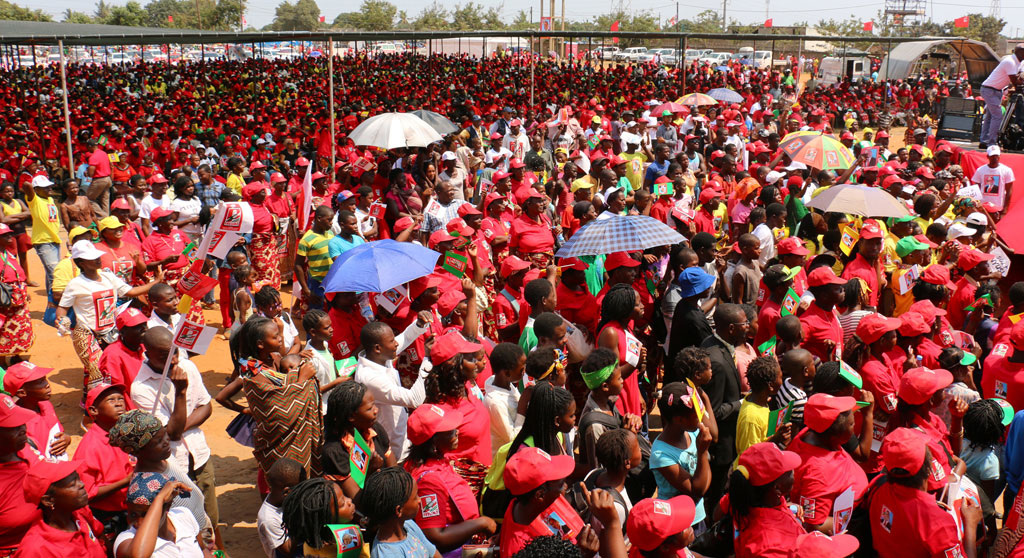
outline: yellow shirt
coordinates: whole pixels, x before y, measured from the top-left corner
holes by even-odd
[[[60,293],[64,291],[67,285],[72,279],[81,273],[69,255],[62,259],[54,268],[52,284],[52,291],[55,293]]]
[[[244,182],[240,176],[234,173],[230,173],[227,178],[225,185],[241,197],[242,189],[245,186]]]
[[[641,152],[631,153],[622,152],[620,156],[627,161],[626,176],[629,180],[633,190],[637,190],[643,186],[643,175],[644,165],[647,160],[647,155]]]
[[[60,219],[58,209],[52,198],[43,198],[37,194],[27,203],[32,217],[32,244],[60,243],[59,231]]]
[[[741,404],[737,421],[735,442],[738,456],[733,465],[735,467],[739,457],[746,449],[755,444],[768,440],[767,432],[769,421],[770,409],[752,402],[748,399],[744,399]]]
[[[897,243],[899,239],[891,233],[886,235],[884,239],[883,256],[883,266],[886,273],[893,273],[897,268],[896,264],[899,259],[895,249]]]
[[[889,282],[888,286],[893,293],[895,303],[894,306],[892,317],[898,317],[909,310],[911,305],[915,302],[912,292],[912,289],[907,291],[905,294],[901,294],[900,279],[909,270],[907,269],[898,269],[893,272],[891,281]]]

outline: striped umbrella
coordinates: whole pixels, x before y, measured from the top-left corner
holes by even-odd
[[[659,246],[675,245],[686,240],[682,235],[662,222],[647,216],[612,216],[607,218],[593,221],[584,226],[571,237],[556,253],[556,257],[574,257],[578,256],[608,254],[621,251],[637,251]]]
[[[709,106],[718,104],[718,101],[709,95],[702,93],[691,93],[681,97],[674,102],[688,106]]]
[[[709,91],[707,95],[723,103],[739,103],[744,101],[744,98],[738,93],[733,90],[726,88],[716,88]]]
[[[855,162],[855,156],[833,135],[810,131],[789,133],[780,143],[780,147],[794,162],[798,162],[819,170],[826,170],[849,169]]]

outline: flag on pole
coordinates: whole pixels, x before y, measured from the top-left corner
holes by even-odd
[[[181,294],[190,296],[193,299],[200,299],[214,287],[218,284],[218,280],[203,273],[203,267],[206,259],[195,260],[178,282],[176,288]]]
[[[615,31],[619,31],[620,25],[620,21],[616,20],[610,27],[610,31],[615,32]],[[619,38],[617,37],[613,37],[613,40],[612,38],[613,43],[617,43],[619,42]]]
[[[326,21],[326,17],[322,15],[319,18],[319,22],[322,23],[323,23]]]
[[[173,17],[172,15],[168,15],[167,18],[169,23],[173,23],[174,21]]]
[[[872,32],[873,30],[873,21],[867,21],[863,23],[863,30],[867,32]]]
[[[300,237],[308,228],[310,213],[310,208],[312,197],[312,181],[311,177],[314,164],[310,164],[307,168],[306,174],[303,181],[302,188],[297,199],[298,207],[302,209],[299,215],[299,229]]]
[[[668,23],[669,27],[674,27],[677,23],[677,17],[674,16],[669,19]]]
[[[771,28],[773,25],[773,19],[769,18],[770,19],[766,19],[764,23],[764,27],[769,28]]]
[[[954,20],[954,28],[965,28],[969,27],[970,22],[969,21],[969,16],[963,16]]]
[[[217,330],[212,327],[208,327],[183,319],[179,329],[174,338],[173,344],[189,352],[200,354],[205,354]]]

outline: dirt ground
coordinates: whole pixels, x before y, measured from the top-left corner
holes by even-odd
[[[202,427],[212,451],[212,460],[215,466],[221,530],[227,552],[236,558],[262,556],[263,552],[256,529],[256,515],[261,503],[255,484],[256,476],[256,464],[250,449],[239,444],[228,436],[225,429],[235,414],[214,402],[212,416]],[[68,337],[58,337],[55,329],[41,322],[46,303],[45,290],[42,286],[30,289],[31,299],[29,306],[36,336],[35,344],[28,355],[30,360],[37,365],[56,368],[49,378],[52,388],[52,402],[65,429],[74,440],[69,451],[73,454],[84,432],[81,425],[83,414],[79,405],[81,398],[82,368]],[[222,388],[230,372],[229,343],[218,334],[206,354],[192,359],[203,374],[205,386],[212,396]],[[44,277],[42,265],[33,251],[28,254],[30,277],[42,285]],[[220,327],[221,323],[220,310],[208,310],[205,314],[208,325]],[[283,292],[284,303],[290,308],[291,295]],[[61,253],[68,254],[65,247]]]

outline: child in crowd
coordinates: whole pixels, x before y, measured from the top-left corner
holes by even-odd
[[[284,498],[281,509],[286,533],[290,539],[292,550],[295,555],[308,556],[335,556],[339,554],[338,542],[327,525],[355,523],[356,509],[351,499],[345,495],[339,483],[320,477],[304,480],[293,487]],[[359,537],[359,529],[353,529],[351,533]],[[354,541],[353,545],[362,546],[361,541]]]
[[[699,396],[693,388],[680,382],[664,385],[658,404],[664,430],[652,444],[650,467],[653,471],[660,499],[670,499],[679,495],[685,495],[696,501],[697,512],[692,525],[699,525],[705,518],[703,497],[711,483],[711,469],[708,450],[712,441],[711,433],[701,420],[703,414],[712,411],[704,408]]]
[[[400,467],[395,466],[379,470],[367,479],[365,489],[375,497],[363,499],[359,508],[371,526],[378,528],[371,548],[371,558],[440,558],[440,554],[413,519],[420,507],[420,498],[416,490],[416,482],[410,474]]]
[[[3,379],[3,390],[17,397],[17,405],[32,412],[37,416],[26,424],[26,434],[39,452],[46,457],[66,461],[71,458],[66,452],[72,440],[64,430],[53,406],[50,402],[51,388],[46,376],[54,369],[37,366],[25,360],[8,367]]]
[[[782,371],[774,356],[763,356],[752,361],[748,370],[748,378],[751,392],[742,400],[737,421],[735,442],[738,457],[749,447],[767,440],[784,447],[789,441],[791,424],[778,424],[775,432],[769,434],[770,403],[782,384]]]
[[[960,455],[966,466],[966,476],[979,487],[983,514],[990,536],[994,537],[996,530],[996,512],[994,504],[1002,490],[1004,461],[1002,441],[1008,426],[1013,419],[1014,410],[1005,400],[997,399],[977,400],[970,404],[963,418],[963,440]]]
[[[521,392],[515,387],[523,378],[525,365],[527,358],[522,348],[516,344],[506,342],[496,345],[490,355],[492,376],[486,380],[484,388],[485,394],[484,402],[489,412],[491,425],[492,451],[497,452],[498,448],[510,442],[525,418],[517,413]]]
[[[615,406],[615,402],[623,387],[621,374],[617,367],[619,357],[612,351],[605,348],[597,348],[590,353],[581,365],[581,374],[586,385],[590,391],[579,422],[578,431],[580,443],[580,456],[588,470],[595,469],[598,465],[596,454],[596,443],[606,431],[624,427],[633,427],[635,432],[639,430],[638,421],[624,418]]]
[[[709,353],[705,349],[697,347],[687,347],[677,355],[674,368],[675,374],[672,380],[666,378],[663,382],[664,385],[675,382],[681,382],[694,388],[700,396],[703,409],[712,409],[711,402],[703,387],[711,381],[712,371]],[[703,414],[702,422],[709,430],[715,442],[718,438],[718,427],[716,419],[713,413],[709,412]]]
[[[148,328],[163,327],[173,331],[181,317],[178,310],[178,306],[179,300],[175,289],[166,283],[157,283],[150,289],[148,297],[153,310],[148,323]]]
[[[794,348],[781,355],[780,363],[784,378],[782,385],[772,398],[772,409],[785,409],[791,402],[793,406],[790,416],[791,433],[800,431],[803,426],[803,411],[816,370],[813,355],[805,349]]]
[[[323,400],[323,412],[326,413],[327,393],[342,382],[351,379],[351,375],[354,371],[354,366],[350,367],[346,374],[342,375],[329,348],[328,343],[333,335],[333,328],[331,320],[327,313],[321,310],[311,309],[303,316],[302,323],[307,336],[307,342],[303,350],[312,353],[311,361],[316,369],[316,374],[318,379]]]
[[[270,488],[270,492],[262,504],[257,515],[257,530],[264,550],[269,558],[292,556],[292,543],[286,533],[281,508],[286,497],[292,488],[307,478],[304,468],[297,462],[288,458],[281,458],[271,466],[267,474],[267,481]]]
[[[950,402],[956,398],[962,399],[965,403],[970,404],[982,398],[974,382],[974,373],[977,363],[977,356],[973,353],[967,352],[957,347],[947,347],[939,354],[938,361],[941,368],[950,372],[953,376],[953,383],[944,389],[942,402],[935,406],[933,412],[942,418],[948,429],[951,423]]]
[[[252,291],[252,287],[256,278],[256,274],[252,267],[246,263],[233,269],[231,274],[238,287],[232,291],[231,304],[231,314],[236,317],[230,329],[230,334],[237,332],[249,317],[253,314],[254,300]]]
[[[598,488],[607,490],[613,497],[620,524],[625,525],[632,504],[625,486],[629,471],[641,465],[643,457],[636,433],[629,430],[621,428],[606,431],[596,443],[596,453],[600,467],[589,472],[584,480],[586,487],[591,490]]]

